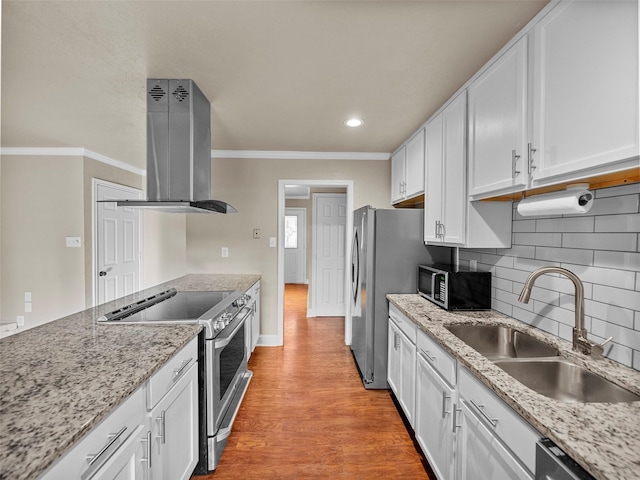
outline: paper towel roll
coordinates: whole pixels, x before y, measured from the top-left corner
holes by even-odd
[[[586,214],[592,207],[594,194],[586,188],[582,187],[569,187],[564,191],[532,196],[524,199],[518,204],[517,210],[520,215],[525,216],[538,216],[568,214]]]

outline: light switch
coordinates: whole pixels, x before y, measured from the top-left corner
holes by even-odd
[[[276,247],[276,237],[269,237],[269,247],[274,248]]]
[[[29,313],[32,312],[32,303],[30,302],[25,302],[24,307],[25,305],[25,313]]]
[[[229,251],[228,247],[222,247],[221,251],[221,255],[223,258],[227,258],[229,255]]]
[[[27,302],[31,302],[32,300],[32,296],[31,292],[25,292],[24,295],[24,301]]]

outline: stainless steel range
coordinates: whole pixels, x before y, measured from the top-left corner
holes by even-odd
[[[245,345],[245,321],[252,311],[247,305],[247,296],[239,291],[193,292],[178,292],[173,288],[111,312],[99,318],[97,322],[119,324],[151,323],[155,324],[178,323],[199,323],[205,327],[199,343],[200,458],[195,473],[200,474],[210,472],[217,467],[238,410],[253,373],[247,369],[247,355]]]

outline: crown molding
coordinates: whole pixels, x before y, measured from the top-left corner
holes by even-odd
[[[138,168],[82,147],[2,147],[0,150],[0,155],[29,156],[83,156],[130,172],[138,175],[145,176],[147,171]]]
[[[286,159],[307,160],[364,160],[385,161],[390,159],[390,153],[374,152],[324,152],[302,151],[270,151],[248,150],[212,150],[211,154],[212,158],[230,159]]]

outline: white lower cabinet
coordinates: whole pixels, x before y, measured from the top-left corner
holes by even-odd
[[[417,328],[415,324],[401,313],[391,304],[389,311],[388,352],[388,382],[402,408],[405,415],[412,427],[414,426],[415,380],[416,364],[416,334]]]
[[[198,392],[197,337],[190,342],[101,422],[84,436],[79,442],[39,478],[46,480],[66,480],[71,479],[90,480],[178,480],[190,478],[198,459]]]
[[[504,447],[481,419],[470,409],[464,399],[457,408],[456,431],[457,442],[456,461],[456,478],[468,480],[529,480],[533,478],[522,466],[508,449]]]
[[[416,384],[415,427],[415,437],[426,456],[431,467],[439,479],[454,479],[454,452],[453,411],[456,401],[456,390],[448,385],[431,366],[424,353],[418,351],[417,360]]]
[[[247,359],[249,359],[257,344],[260,328],[260,296],[261,284],[258,280],[246,293],[250,298],[247,303],[247,305],[251,310],[251,315],[247,318],[245,326],[245,338],[247,353]]]

